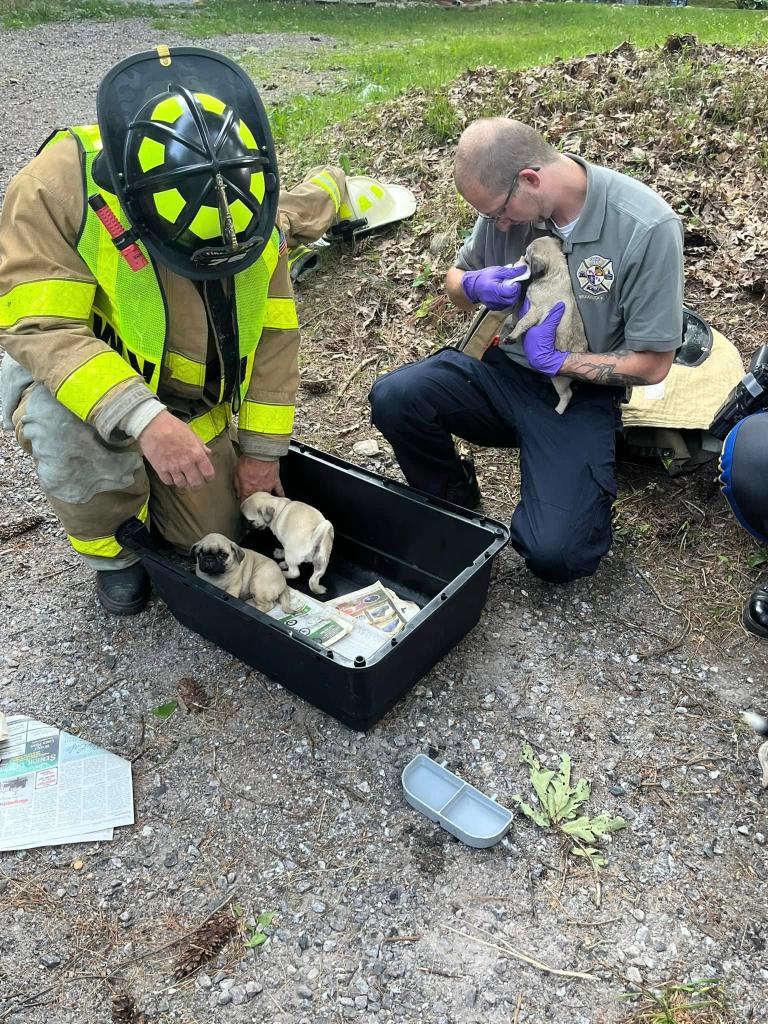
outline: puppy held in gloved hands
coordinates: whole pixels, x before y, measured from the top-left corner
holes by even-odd
[[[568,354],[588,351],[588,345],[583,325],[571,284],[566,258],[558,240],[550,236],[542,236],[530,244],[517,267],[523,269],[527,281],[525,298],[516,323],[513,317],[508,318],[500,335],[502,345],[522,338],[524,352],[532,367],[553,377],[552,383],[560,397],[555,412],[563,414],[572,396],[571,379],[566,376],[557,376]]]
[[[285,577],[277,564],[271,559],[254,551],[242,548],[221,534],[212,533],[205,536],[190,549],[196,561],[196,576],[224,590],[230,595],[246,602],[266,614],[278,603],[283,611],[290,612],[297,608],[298,597],[287,585]]]
[[[528,267],[523,265],[514,267],[508,266],[492,266],[479,271],[469,271],[464,273],[461,283],[465,295],[470,302],[483,304],[490,310],[500,310],[516,305],[521,297],[520,284],[515,280],[528,277]]]
[[[297,578],[300,574],[299,566],[303,563],[311,563],[314,571],[309,581],[310,590],[316,594],[324,594],[327,590],[319,582],[326,570],[331,554],[334,537],[333,525],[316,509],[305,503],[275,496],[264,492],[255,492],[241,504],[241,513],[257,530],[269,527],[282,546],[274,551],[274,557],[278,560],[288,579]]]

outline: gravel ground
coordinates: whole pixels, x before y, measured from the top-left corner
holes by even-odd
[[[0,707],[55,723],[134,761],[136,826],[118,830],[114,842],[0,855],[0,1020],[24,1024],[100,1024],[110,1019],[109,1000],[114,991],[131,991],[149,1020],[164,1022],[328,1021],[529,1024],[607,1024],[624,1019],[621,992],[668,979],[724,977],[737,1021],[766,1020],[768,981],[766,802],[758,786],[756,743],[735,721],[742,706],[765,707],[766,646],[744,637],[723,648],[699,638],[668,651],[682,624],[620,551],[606,561],[594,579],[558,589],[533,581],[511,551],[498,560],[482,622],[441,664],[368,735],[354,734],[176,623],[158,600],[139,617],[123,621],[106,616],[40,494],[31,464],[6,434],[0,441],[4,486],[0,495],[0,522],[5,528],[37,513],[43,523],[0,543]],[[574,773],[594,780],[589,810],[621,813],[630,824],[610,843],[599,908],[590,871],[563,858],[557,837],[518,818],[506,842],[484,852],[460,844],[403,803],[398,776],[411,756],[426,751],[505,804],[529,787],[518,753],[526,738],[552,766],[562,749],[573,757]],[[145,21],[101,27],[96,59],[92,23],[2,33],[6,93],[2,180],[26,159],[50,126],[92,117],[93,88],[102,71],[122,54],[157,41]],[[250,916],[276,911],[265,945],[250,951],[235,940],[192,981],[172,983],[174,948],[167,948],[229,897]],[[150,710],[174,696],[179,679],[192,676],[208,691],[211,707],[158,724]],[[305,399],[298,423],[308,442],[322,446],[321,422],[332,416],[333,396]],[[594,980],[564,978],[525,964],[498,948],[510,946],[554,968],[588,972]],[[317,301],[334,301],[330,283],[318,276],[302,302],[302,321]],[[40,114],[32,125],[23,98],[32,94]],[[250,45],[243,38],[225,41],[231,51]],[[386,453],[374,465],[392,473]]]

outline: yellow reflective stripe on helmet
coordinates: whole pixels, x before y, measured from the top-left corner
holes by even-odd
[[[204,93],[194,93],[195,98],[199,101],[202,107],[207,111],[222,115],[226,108],[224,102],[217,98]]]
[[[334,210],[338,213],[341,203],[341,196],[340,191],[336,183],[330,175],[325,172],[322,172],[310,179],[310,183],[316,185],[321,188],[329,194],[334,204]]]
[[[195,417],[189,421],[188,425],[203,443],[207,443],[213,440],[228,428],[231,418],[231,411],[228,405],[221,404],[216,406],[207,413]]]
[[[285,330],[298,329],[298,318],[295,303],[292,298],[268,298],[263,325],[264,329],[270,329]]]
[[[19,284],[0,297],[0,327],[4,328],[11,327],[20,320],[27,318],[54,317],[72,320],[88,320],[96,289],[94,284],[50,279]]]
[[[261,433],[291,435],[293,428],[295,410],[293,405],[270,405],[249,401],[245,401],[239,411],[238,422],[239,429]]]
[[[206,364],[188,358],[169,351],[166,357],[165,362],[172,378],[180,382],[200,387],[204,386],[206,373]]]
[[[54,397],[76,415],[85,421],[96,404],[114,387],[123,381],[138,377],[137,373],[115,352],[111,350],[97,354],[78,367],[59,385]]]
[[[119,543],[114,536],[108,536],[91,540],[85,540],[71,535],[67,535],[69,542],[74,549],[83,555],[92,555],[109,558],[118,556],[123,551],[123,547]],[[146,522],[148,515],[148,509],[149,499],[147,499],[135,515],[142,522]]]

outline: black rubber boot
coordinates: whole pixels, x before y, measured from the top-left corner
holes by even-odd
[[[480,505],[481,495],[475,472],[474,461],[470,458],[463,458],[460,460],[465,477],[465,481],[449,486],[446,492],[446,500],[467,509],[475,509]]]
[[[111,571],[97,571],[96,587],[98,599],[103,607],[110,612],[117,615],[135,615],[142,611],[148,603],[151,591],[149,578],[143,566],[140,562],[127,568]]]
[[[742,615],[742,623],[747,631],[762,638],[768,639],[768,577],[754,589],[748,601],[744,607]]]

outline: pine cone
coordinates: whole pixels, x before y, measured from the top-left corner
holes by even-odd
[[[323,395],[328,393],[334,389],[334,381],[330,378],[303,378],[300,383],[301,390],[313,395]]]
[[[44,520],[44,516],[36,513],[32,513],[18,517],[13,522],[0,522],[0,541],[5,541],[15,536],[20,535],[33,529],[40,525]]]
[[[216,913],[189,937],[187,946],[178,958],[173,976],[175,981],[179,981],[191,975],[206,962],[216,956],[236,931],[238,926],[236,918],[227,910]]]
[[[113,1024],[145,1024],[145,1015],[137,1009],[134,998],[127,994],[118,994],[113,998],[111,1010]]]
[[[194,712],[199,712],[206,709],[210,706],[211,702],[210,698],[204,687],[195,679],[191,677],[186,677],[179,680],[177,687],[178,692],[189,711]]]

